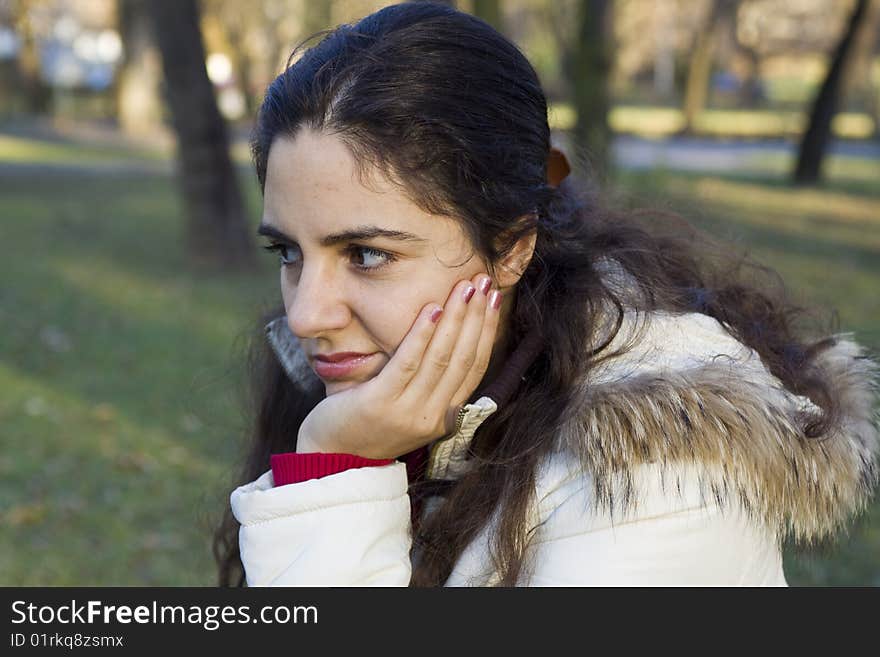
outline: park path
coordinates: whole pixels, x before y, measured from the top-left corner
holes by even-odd
[[[783,140],[720,140],[678,137],[666,140],[650,140],[629,136],[619,136],[614,140],[613,149],[615,160],[624,169],[635,170],[659,168],[688,171],[723,172],[750,170],[761,166],[762,162],[779,158],[787,158],[793,163],[796,156],[796,144]],[[880,141],[862,141],[856,142],[839,140],[832,143],[829,155],[880,160]]]

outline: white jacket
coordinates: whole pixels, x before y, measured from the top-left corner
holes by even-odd
[[[779,545],[786,534],[805,541],[834,532],[865,506],[877,481],[878,423],[874,413],[877,366],[854,341],[838,335],[838,344],[820,357],[842,400],[845,414],[832,440],[820,443],[799,438],[795,415],[817,409],[808,399],[791,394],[767,370],[756,353],[731,337],[714,318],[696,313],[629,315],[612,349],[644,320],[647,329],[632,351],[609,361],[582,383],[582,403],[558,437],[558,448],[540,465],[529,522],[534,531],[520,585],[786,585]],[[275,488],[271,471],[232,492],[231,505],[240,527],[240,550],[248,585],[356,585],[407,586],[411,573],[410,504],[404,463],[366,467]],[[466,449],[475,429],[498,406],[486,395],[470,405],[461,431],[431,447],[428,477],[454,479],[467,468]],[[459,557],[446,586],[491,585],[497,581],[489,551],[491,522]],[[304,376],[305,369],[284,361],[290,375]],[[422,512],[429,513],[443,500],[434,497]]]

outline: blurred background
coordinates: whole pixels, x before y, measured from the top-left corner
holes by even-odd
[[[211,532],[228,499],[247,424],[243,351],[261,310],[280,301],[276,256],[262,252],[252,237],[262,209],[246,141],[264,91],[299,41],[319,30],[357,19],[387,4],[362,0],[0,0],[0,395],[0,585],[214,585]],[[837,313],[838,326],[878,354],[880,343],[880,0],[460,0],[453,4],[488,21],[518,44],[538,70],[551,104],[553,139],[565,149],[586,149],[597,181],[628,203],[672,210],[777,268],[799,300]],[[880,585],[880,500],[840,540],[808,549],[786,546],[785,572],[792,585]]]

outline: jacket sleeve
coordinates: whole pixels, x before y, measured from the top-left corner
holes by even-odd
[[[535,586],[650,586],[761,585],[786,586],[780,550],[772,534],[755,523],[737,505],[731,504],[722,510],[709,492],[708,499],[700,490],[699,477],[693,469],[682,467],[662,473],[658,465],[648,464],[633,469],[633,481],[638,501],[634,511],[611,514],[596,510],[592,480],[588,475],[570,476],[549,489],[540,497],[539,512],[543,517],[530,546],[533,568],[528,584]]]
[[[230,500],[233,514],[240,524],[239,545],[248,586],[408,586],[411,574],[410,551],[410,503],[407,491],[408,483],[405,464],[396,462],[389,465],[349,469],[323,477],[275,487],[271,469],[256,480],[233,491]]]

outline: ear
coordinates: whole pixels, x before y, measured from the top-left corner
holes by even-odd
[[[553,187],[557,187],[571,172],[571,168],[567,158],[562,150],[556,147],[551,147],[547,157],[546,174],[548,184]]]
[[[495,266],[494,276],[496,284],[502,291],[515,285],[522,276],[531,261],[536,243],[537,231],[533,228],[530,232],[520,238],[508,254],[503,257]]]

